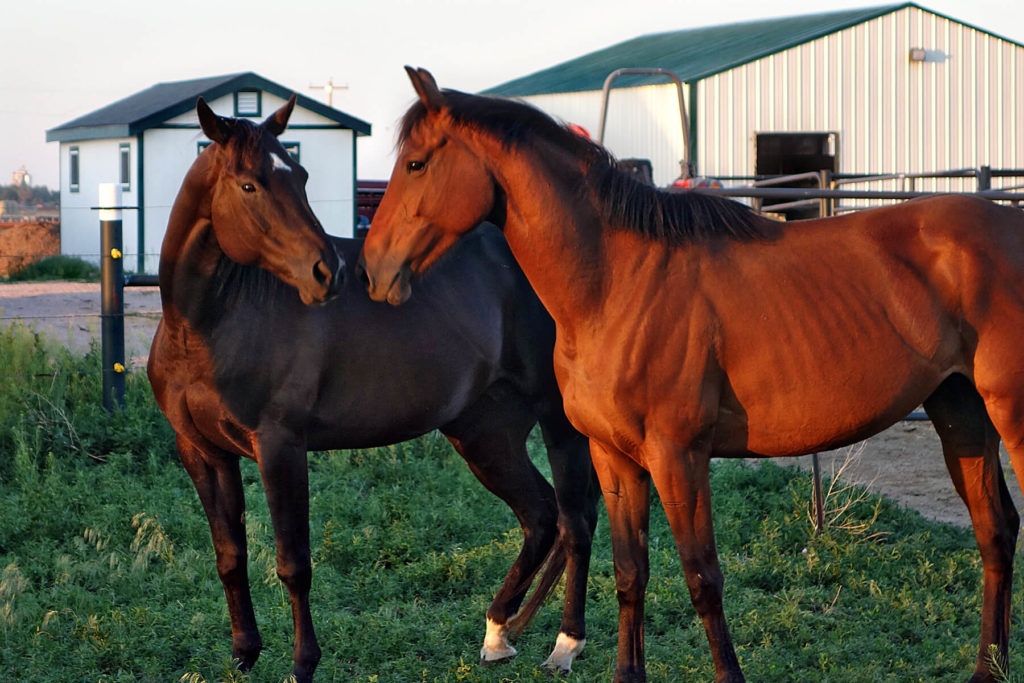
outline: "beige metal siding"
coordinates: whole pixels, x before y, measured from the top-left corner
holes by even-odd
[[[1024,168],[1024,48],[914,7],[910,7],[706,79],[698,84],[698,167],[704,175],[751,175],[754,167],[754,135],[759,132],[832,131],[839,133],[839,171],[850,173],[926,172],[990,166],[994,168]],[[975,181],[917,181],[917,189],[972,189]],[[926,49],[926,62],[910,62],[910,48]]]
[[[609,98],[604,145],[618,158],[643,158],[651,161],[656,184],[668,185],[680,175],[680,162],[684,157],[684,146],[677,94],[674,85],[660,86],[614,89]],[[560,120],[582,126],[596,139],[599,133],[602,95],[600,91],[530,96],[523,99]],[[688,88],[684,86],[684,98],[688,99]]]

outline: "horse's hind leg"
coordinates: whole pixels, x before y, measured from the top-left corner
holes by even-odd
[[[508,643],[509,621],[518,610],[534,578],[557,539],[557,506],[553,488],[531,463],[526,450],[526,439],[534,420],[517,404],[509,405],[486,396],[453,423],[445,426],[442,430],[482,484],[511,508],[523,529],[523,546],[487,611],[487,630],[481,653],[481,662],[488,663],[512,657],[517,651]]]
[[[585,610],[592,541],[597,521],[597,502],[601,493],[591,461],[588,439],[570,425],[562,410],[560,393],[551,410],[540,410],[540,423],[552,469],[552,477],[559,507],[560,550],[565,555],[566,569],[566,594],[558,637],[554,649],[544,664],[546,668],[567,673],[571,671],[572,661],[583,651],[586,641]],[[529,603],[517,618],[529,619],[535,608]],[[550,568],[545,571],[545,579],[551,573],[551,580],[558,580]],[[539,587],[529,602],[534,603],[537,596],[543,593]]]
[[[192,479],[208,519],[217,560],[217,569],[226,595],[233,640],[233,657],[238,661],[240,670],[247,671],[254,665],[262,648],[262,642],[257,627],[250,592],[247,573],[247,545],[244,521],[244,499],[238,456],[209,448],[202,450],[179,435],[177,441],[181,461]]]
[[[955,488],[968,507],[982,560],[984,577],[981,632],[979,650],[971,683],[993,681],[990,646],[994,646],[1001,663],[1005,664],[1007,656],[1014,553],[1019,525],[1019,518],[1007,489],[998,457],[999,437],[980,395],[973,385],[963,375],[952,375],[923,404],[942,442],[943,454]]]

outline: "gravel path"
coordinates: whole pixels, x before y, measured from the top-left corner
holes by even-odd
[[[87,351],[92,340],[100,338],[101,324],[101,302],[100,285],[96,283],[65,282],[0,283],[0,325],[20,321],[82,353]],[[159,289],[155,287],[129,287],[124,289],[125,334],[126,356],[137,366],[144,363],[161,314]]]

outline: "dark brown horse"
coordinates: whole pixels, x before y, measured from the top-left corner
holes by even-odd
[[[214,143],[192,164],[174,205],[162,249],[159,277],[164,314],[150,352],[149,375],[157,401],[176,432],[180,458],[194,482],[209,521],[231,620],[234,655],[244,670],[253,666],[262,646],[248,587],[240,456],[255,460],[262,476],[277,544],[278,574],[289,591],[295,628],[294,675],[300,681],[309,681],[321,655],[308,606],[311,577],[306,449],[357,448],[394,443],[439,428],[451,441],[480,481],[512,508],[524,529],[523,548],[487,612],[487,631],[481,657],[489,662],[516,654],[507,641],[510,624],[541,564],[551,555],[537,589],[511,626],[522,627],[568,564],[567,592],[561,631],[547,666],[567,671],[584,641],[583,609],[597,495],[586,440],[567,423],[551,366],[554,326],[515,263],[500,232],[491,226],[478,229],[460,253],[439,267],[406,311],[371,302],[354,277],[344,278],[345,263],[357,260],[361,242],[328,237],[311,211],[305,196],[306,171],[289,157],[277,139],[291,113],[294,99],[260,125],[216,116],[201,99],[197,107],[202,129]],[[538,421],[546,440],[555,488],[532,466],[525,448],[527,434]]]
[[[992,681],[989,645],[1006,661],[1014,552],[1020,519],[1007,492],[997,453],[1001,436],[1019,476],[1024,475],[1024,213],[982,199],[948,196],[788,226],[761,218],[738,203],[702,194],[670,194],[643,186],[614,168],[609,155],[525,104],[440,90],[428,72],[408,69],[420,101],[405,115],[396,166],[363,252],[371,297],[400,304],[411,294],[410,276],[423,273],[480,218],[502,224],[509,246],[556,324],[555,370],[571,423],[588,436],[610,517],[620,609],[617,681],[644,681],[642,620],[648,570],[647,537],[650,480],[656,485],[676,541],[694,606],[705,626],[718,681],[743,680],[722,608],[723,581],[713,535],[708,471],[710,458],[807,454],[864,439],[899,420],[921,402],[935,425],[954,486],[969,508],[985,571],[980,646],[972,681]]]

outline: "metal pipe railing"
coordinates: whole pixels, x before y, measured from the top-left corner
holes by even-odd
[[[681,177],[686,178],[693,177],[694,171],[691,161],[691,151],[689,118],[685,103],[682,80],[673,72],[662,68],[621,68],[610,73],[603,84],[601,112],[597,140],[598,144],[603,145],[606,127],[607,114],[612,84],[617,78],[627,75],[651,75],[664,76],[672,81],[675,85],[678,101],[684,147],[684,159],[680,162],[681,168]]]

